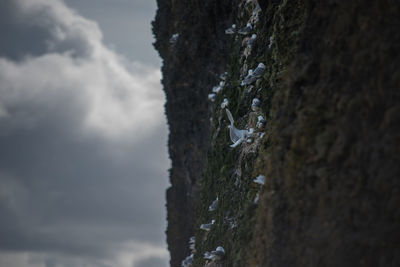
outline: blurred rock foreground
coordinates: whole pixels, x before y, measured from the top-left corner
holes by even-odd
[[[167,191],[168,224],[167,241],[171,256],[171,266],[181,266],[183,260],[193,252],[194,260],[191,266],[252,266],[269,267],[300,266],[400,266],[400,2],[395,0],[355,1],[295,1],[157,0],[158,9],[153,28],[156,39],[155,46],[163,60],[163,85],[168,100],[165,106],[170,129],[169,148],[172,165],[170,172],[171,187]],[[238,129],[256,129],[251,137],[235,148],[231,148],[227,116],[221,104],[226,97]],[[249,85],[240,86],[249,69],[255,69],[261,61],[266,67],[265,73]],[[204,259],[203,254],[214,250],[221,245],[226,253],[221,259]],[[247,23],[253,24],[249,34],[225,34],[225,30],[236,24],[236,29],[243,29]],[[260,175],[266,176],[265,185],[254,183],[253,179]],[[208,223],[215,219],[210,231],[201,230],[199,225]],[[253,98],[261,100],[260,108],[251,109]],[[218,197],[217,209],[209,212],[209,205]],[[190,236],[196,236],[195,249],[189,249]],[[221,89],[210,96],[212,89],[222,81]],[[259,115],[267,121],[257,125]],[[256,41],[247,43],[253,33]]]

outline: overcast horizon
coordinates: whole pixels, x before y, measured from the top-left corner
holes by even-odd
[[[161,86],[160,59],[152,46],[151,22],[156,13],[156,2],[144,0],[63,0],[5,0],[0,3],[0,28],[3,35],[0,47],[0,267],[65,267],[69,266],[102,267],[157,267],[168,266],[169,259],[165,234],[166,224],[165,191],[169,184],[168,171],[170,164],[167,149],[168,129],[164,112],[165,96]]]

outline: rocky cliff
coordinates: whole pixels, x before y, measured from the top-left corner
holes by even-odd
[[[296,1],[158,0],[158,11],[153,26],[156,41],[155,46],[163,60],[163,83],[167,98],[166,109],[170,129],[169,148],[172,165],[170,176],[172,186],[167,191],[168,224],[167,240],[171,256],[171,266],[180,266],[183,259],[193,253],[193,266],[396,266],[400,263],[400,211],[400,163],[398,153],[400,149],[400,32],[400,2],[395,0],[355,1]],[[233,148],[226,109],[231,111],[237,128],[246,134]],[[204,253],[214,250],[221,245],[226,253],[222,256],[204,257]],[[261,62],[265,67],[258,76],[252,72]],[[188,240],[195,235],[195,249],[189,249]],[[207,232],[199,227],[214,220]],[[209,210],[209,205],[218,198],[216,210]],[[224,32],[233,24],[237,24],[231,35]],[[256,177],[264,181],[264,185],[253,182]],[[248,31],[243,30],[249,22],[252,27]],[[227,106],[220,104],[228,100]]]

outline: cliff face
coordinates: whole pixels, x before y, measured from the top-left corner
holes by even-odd
[[[204,168],[207,150],[209,146],[210,125],[209,120],[210,107],[207,101],[207,96],[210,87],[216,83],[220,72],[224,70],[229,52],[227,38],[220,29],[224,29],[232,19],[234,6],[230,0],[220,1],[180,1],[158,0],[158,11],[152,28],[156,37],[155,46],[163,60],[163,78],[162,82],[167,98],[165,108],[170,130],[169,143],[169,152],[172,162],[172,167],[170,171],[170,180],[172,185],[167,192],[167,204],[168,218],[167,241],[171,256],[171,266],[180,266],[181,262],[189,253],[188,240],[194,233],[195,209],[194,200],[197,199],[199,189],[198,184]],[[170,42],[172,35],[178,32],[179,36],[174,42]]]
[[[398,266],[400,262],[400,232],[398,228],[400,221],[400,165],[398,153],[400,149],[400,60],[399,56],[400,46],[400,3],[396,1],[259,1],[260,10],[257,14],[257,1],[168,1],[158,0],[159,9],[153,26],[157,41],[155,46],[163,59],[163,83],[167,98],[166,110],[170,127],[169,149],[172,161],[171,186],[167,193],[168,222],[167,239],[171,255],[171,266],[180,266],[183,259],[190,254],[187,242],[192,235],[196,235],[195,266],[352,266]],[[255,128],[255,133],[246,141],[234,148],[228,147],[231,143],[227,126],[229,122],[224,109],[219,106],[225,97],[229,100],[228,108],[232,112],[236,127],[243,129]],[[250,85],[240,86],[249,69],[254,69],[261,61],[266,67],[265,73]],[[223,32],[234,23],[241,29],[250,21],[254,26],[249,35],[227,35]],[[207,251],[215,250],[216,246],[223,246],[226,253],[222,260],[206,261],[202,255]],[[219,75],[226,71],[227,75],[223,88],[212,102],[207,99],[212,87],[220,82]],[[199,229],[200,224],[206,223],[216,219],[209,233]],[[252,181],[258,174],[266,177],[265,186],[260,186]],[[250,50],[245,43],[250,34],[258,34]],[[250,106],[254,97],[261,101],[261,107],[253,111]],[[265,127],[257,128],[257,119],[261,115],[268,121]],[[216,211],[208,211],[208,207],[218,196],[219,202]],[[174,33],[180,33],[176,42],[169,42]]]

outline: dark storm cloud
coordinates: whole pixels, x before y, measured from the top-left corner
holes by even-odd
[[[103,45],[101,33],[96,23],[87,20],[66,7],[61,1],[49,0],[7,0],[0,3],[2,40],[6,40],[0,47],[0,215],[0,267],[31,266],[134,266],[145,259],[151,262],[167,262],[164,241],[164,192],[166,185],[166,170],[169,164],[166,154],[166,127],[162,108],[164,99],[159,83],[160,75],[158,70],[142,66],[137,63],[130,63]]]

